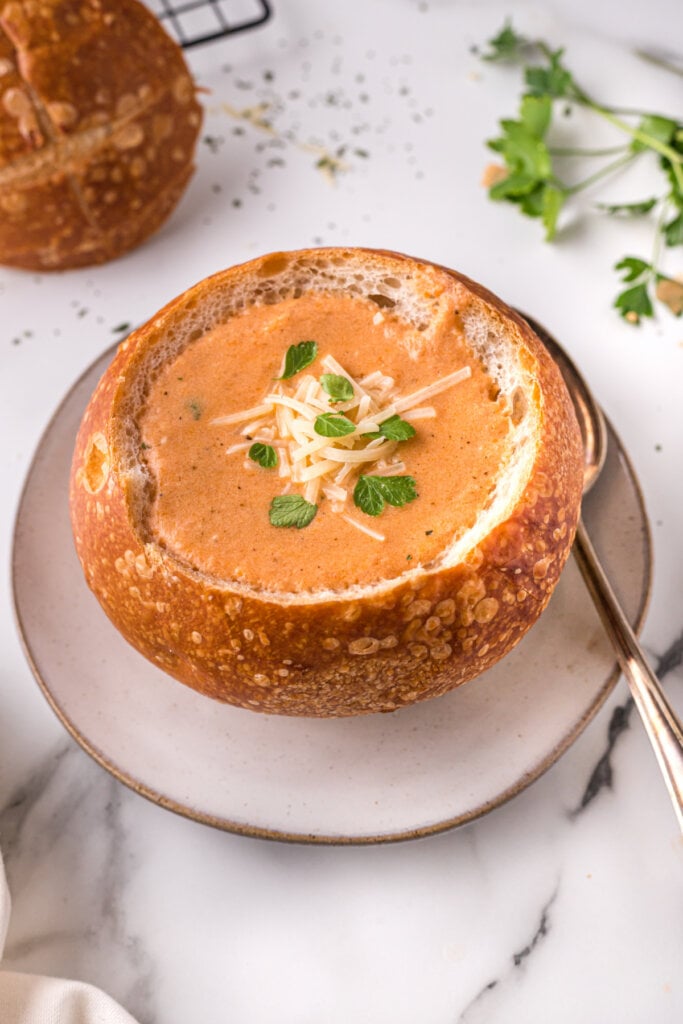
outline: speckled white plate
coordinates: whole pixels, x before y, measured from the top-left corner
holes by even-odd
[[[485,675],[445,697],[391,714],[338,720],[292,719],[266,716],[219,704],[175,682],[141,657],[116,632],[85,585],[73,547],[68,514],[68,473],[76,429],[88,399],[112,351],[102,356],[71,389],[49,425],[32,462],[17,515],[13,559],[15,607],[25,649],[38,682],[59,719],[81,746],[118,779],[162,806],[226,830],[273,838],[329,843],[370,842],[424,836],[474,819],[515,795],[547,769],[575,739],[605,699],[617,677],[614,661],[573,560],[569,563],[546,612],[515,651]],[[634,623],[639,626],[647,600],[651,567],[649,529],[637,481],[616,436],[611,431],[609,462],[586,503],[585,518],[613,583]]]

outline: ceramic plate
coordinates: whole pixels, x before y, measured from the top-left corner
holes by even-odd
[[[66,397],[43,436],[29,473],[17,515],[13,557],[15,604],[20,631],[35,677],[61,722],[88,753],[125,784],[166,808],[230,831],[273,838],[328,843],[374,842],[424,836],[475,819],[518,793],[557,760],[599,708],[618,678],[614,661],[575,564],[571,558],[546,612],[517,648],[492,670],[447,696],[389,714],[337,720],[293,719],[262,715],[214,702],[177,683],[144,659],[118,635],[87,588],[73,548],[68,513],[68,475],[75,434],[87,401],[113,353],[108,351],[83,375]],[[586,500],[585,519],[608,572],[634,624],[640,626],[649,590],[651,563],[648,525],[637,481],[617,437],[610,431],[609,457],[602,476]]]

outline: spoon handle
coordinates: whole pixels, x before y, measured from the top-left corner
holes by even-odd
[[[600,617],[614,648],[618,660],[646,729],[668,787],[681,830],[683,832],[683,728],[667,699],[656,676],[646,661],[644,653],[616,597],[597,556],[582,520],[579,520],[574,547],[575,557]]]

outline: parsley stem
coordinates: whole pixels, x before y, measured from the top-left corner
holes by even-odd
[[[604,166],[599,170],[582,181],[572,186],[566,187],[565,192],[569,195],[574,194],[588,187],[607,175],[632,162],[640,153],[630,152],[616,160]]]
[[[607,110],[614,115],[622,115],[633,116],[643,118],[651,116],[652,112],[637,108],[625,107],[604,106],[603,109]]]
[[[647,147],[657,152],[671,162],[673,171],[679,188],[683,192],[683,155],[671,147],[638,128],[630,125],[605,108],[586,98],[587,106],[612,124],[628,134],[634,139],[642,143]]]
[[[629,144],[622,144],[622,145],[610,147],[593,149],[585,148],[559,147],[549,148],[550,154],[554,156],[569,157],[569,156],[588,157],[594,157],[612,155],[616,153],[622,153],[629,149]]]
[[[661,253],[661,246],[663,235],[663,226],[667,209],[667,203],[662,203],[658,214],[656,227],[654,236],[651,260],[651,272],[650,279],[656,278],[658,265]]]
[[[645,50],[635,50],[636,55],[642,59],[654,65],[678,75],[683,76],[683,70],[664,57],[660,57]]]

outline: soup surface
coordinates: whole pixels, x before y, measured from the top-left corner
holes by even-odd
[[[143,454],[156,484],[147,526],[159,542],[199,570],[276,593],[336,589],[397,577],[420,564],[430,565],[453,539],[470,527],[493,493],[496,477],[511,444],[510,418],[490,378],[466,344],[456,313],[429,339],[370,300],[339,295],[307,294],[275,304],[253,307],[191,343],[155,379],[140,419]],[[471,375],[400,415],[416,432],[407,439],[394,442],[382,463],[354,465],[339,484],[337,471],[320,478],[314,519],[302,529],[271,524],[271,501],[284,493],[311,497],[312,490],[284,473],[293,455],[276,432],[270,445],[279,456],[276,466],[265,468],[248,455],[252,441],[271,442],[273,419],[255,414],[236,423],[213,422],[262,405],[265,396],[279,392],[292,395],[305,375],[317,379],[329,372],[329,356],[357,383],[377,371],[393,380],[385,406],[468,366]],[[369,515],[354,503],[354,489],[361,475],[412,477],[417,497],[397,508],[387,503],[379,515]],[[278,381],[289,347],[315,340],[318,352],[313,362],[286,381]],[[345,403],[324,395],[330,415],[344,414]],[[339,442],[363,450],[370,440],[358,438]],[[348,492],[346,501],[339,501],[340,487]]]

